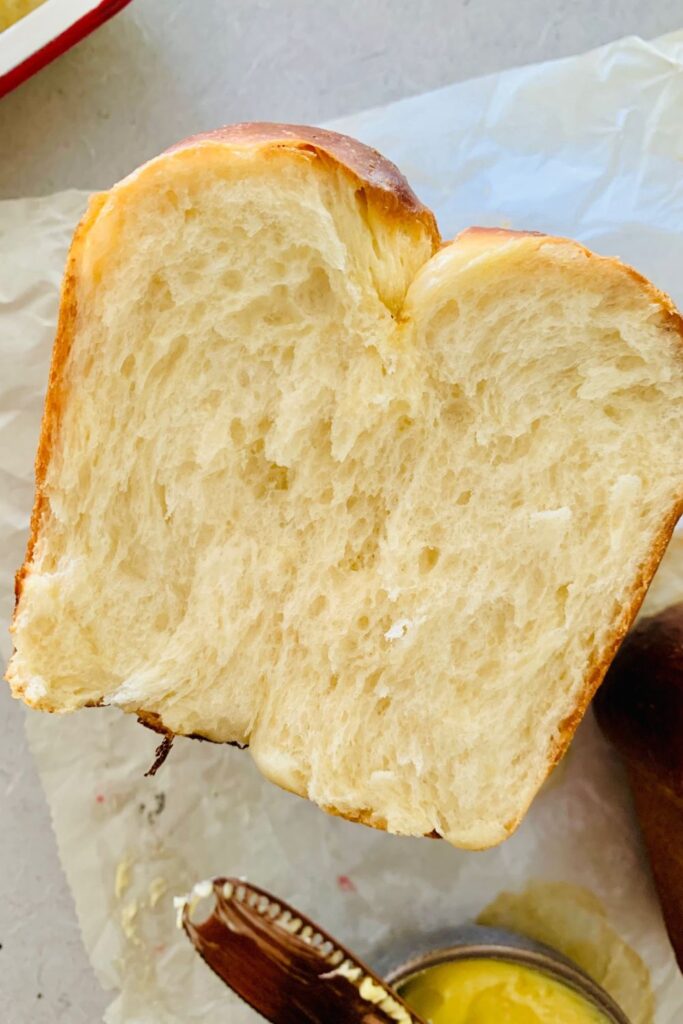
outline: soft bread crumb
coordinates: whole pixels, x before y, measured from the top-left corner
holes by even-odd
[[[566,241],[498,232],[470,232],[432,256],[435,238],[411,215],[374,203],[334,162],[299,152],[210,143],[163,156],[95,202],[72,250],[63,317],[77,308],[59,377],[59,429],[52,435],[43,486],[45,511],[21,588],[9,677],[16,693],[40,708],[65,711],[101,701],[150,716],[170,731],[250,744],[256,763],[272,780],[348,817],[408,835],[437,832],[459,846],[483,847],[503,840],[519,819],[571,732],[638,605],[681,506],[683,456],[683,375],[679,324],[664,298],[629,270]]]
[[[414,620],[407,618],[402,618],[395,621],[384,634],[385,639],[391,641],[403,638],[414,625]]]

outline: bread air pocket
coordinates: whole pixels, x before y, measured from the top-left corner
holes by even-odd
[[[393,165],[355,141],[314,129],[245,125],[190,139],[92,200],[69,256],[37,465],[37,497],[26,563],[18,577],[10,682],[15,695],[44,710],[69,711],[91,704],[115,704],[165,731],[248,745],[263,774],[336,814],[405,835],[439,834],[460,847],[486,847],[512,832],[547,773],[560,757],[640,603],[681,509],[683,482],[683,359],[680,320],[668,299],[632,270],[564,239],[474,228],[442,247],[434,221]]]

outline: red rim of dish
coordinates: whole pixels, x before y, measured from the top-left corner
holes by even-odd
[[[103,0],[70,25],[62,32],[10,70],[0,77],[0,98],[74,45],[129,4],[131,0]]]

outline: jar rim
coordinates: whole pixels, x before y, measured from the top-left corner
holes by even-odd
[[[554,949],[515,933],[473,925],[463,929],[463,941],[457,941],[457,930],[454,931],[455,942],[427,949],[423,948],[405,957],[398,963],[383,972],[388,983],[398,989],[410,979],[437,965],[467,960],[493,960],[522,965],[550,977],[576,992],[605,1017],[605,1024],[632,1024],[625,1014],[603,987],[572,961]]]

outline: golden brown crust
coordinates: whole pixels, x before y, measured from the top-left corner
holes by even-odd
[[[158,734],[166,736],[174,735],[172,731],[165,726],[160,715],[155,712],[148,711],[141,709],[136,713],[138,722],[150,730]]]
[[[480,226],[474,225],[462,230],[456,237],[455,241],[469,238],[481,238],[487,240],[497,236],[501,240],[509,240],[513,238],[535,237],[542,238],[547,238],[552,237],[543,232],[532,230],[525,230],[511,229],[495,226]]]
[[[366,808],[362,808],[342,810],[332,805],[321,805],[321,808],[329,815],[337,817],[381,831],[388,831],[388,826],[387,821],[370,809]]]
[[[657,288],[642,274],[634,268],[618,259],[597,254],[575,240],[560,236],[554,236],[538,231],[517,230],[498,227],[490,227],[472,226],[461,231],[450,244],[473,242],[498,242],[502,244],[517,239],[537,239],[539,245],[553,244],[567,245],[579,252],[588,259],[608,265],[630,277],[644,289],[653,303],[659,305],[671,330],[678,332],[683,343],[683,318],[669,296]]]
[[[611,641],[599,662],[588,672],[582,692],[572,713],[560,723],[559,733],[549,751],[548,768],[536,791],[549,776],[565,755],[576,731],[638,613],[654,575],[669,542],[675,526],[683,512],[683,499],[681,499],[657,536],[639,577],[632,586],[629,599],[622,609],[622,613],[613,630]],[[504,825],[508,836],[514,832],[523,819],[533,799],[533,794],[516,819]]]
[[[577,729],[602,682],[618,650],[636,617],[675,527],[683,512],[683,493],[666,520],[654,541],[649,555],[631,589],[629,598],[613,628],[611,640],[599,662],[590,668],[581,694],[573,711],[560,725],[559,733],[549,751],[547,778],[565,754]],[[658,289],[643,275],[632,267],[616,259],[595,254],[580,243],[573,240],[536,231],[522,231],[496,227],[473,226],[462,231],[454,241],[459,242],[498,241],[502,244],[515,239],[531,238],[538,239],[539,244],[563,244],[571,246],[590,259],[606,263],[627,274],[645,290],[652,302],[660,307],[667,327],[678,334],[683,359],[683,319],[669,296]],[[530,805],[531,799],[515,820],[505,824],[506,834],[511,835],[519,825]]]
[[[644,564],[639,576],[632,586],[629,599],[623,608],[622,613],[613,630],[611,642],[599,663],[595,665],[587,679],[581,698],[574,712],[561,725],[561,731],[550,769],[556,765],[563,755],[587,708],[601,684],[614,658],[637,615],[658,566],[669,542],[675,526],[683,512],[683,499],[681,499],[665,522],[654,542],[648,559]]]
[[[15,578],[15,607],[18,602],[35,547],[46,507],[44,484],[48,466],[55,443],[65,399],[65,369],[73,338],[77,316],[76,289],[77,264],[86,234],[94,222],[106,198],[106,194],[96,194],[91,197],[87,211],[77,226],[69,251],[62,284],[57,329],[53,348],[38,445],[35,461],[35,494],[24,565],[17,571]]]
[[[275,149],[285,148],[308,151],[340,167],[354,179],[356,186],[366,191],[369,198],[389,216],[421,222],[431,235],[435,246],[439,245],[441,240],[434,214],[416,197],[407,180],[395,165],[372,148],[350,137],[316,127],[263,122],[246,122],[227,126],[190,137],[169,148],[167,154],[209,143],[242,147],[259,146]]]

